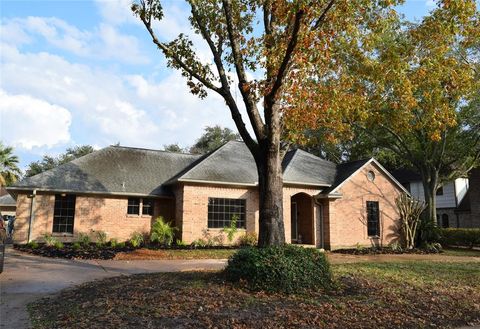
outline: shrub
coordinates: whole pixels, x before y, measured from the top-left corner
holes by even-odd
[[[177,245],[175,246],[183,247],[187,246],[187,243],[179,239],[177,239],[175,243]]]
[[[102,231],[97,231],[96,234],[96,245],[99,247],[106,245],[107,241],[107,236],[106,232]]]
[[[117,239],[113,238],[111,240],[110,238],[109,244],[112,248],[116,248],[118,245],[119,244]]]
[[[438,253],[442,252],[443,249],[441,244],[437,242],[433,242],[435,243],[426,243],[422,244],[420,248],[430,253]]]
[[[475,246],[480,246],[480,229],[476,228],[447,228],[445,229],[440,229],[441,242],[445,245],[454,246],[466,246],[472,248]]]
[[[233,240],[236,232],[238,231],[237,225],[238,217],[239,219],[238,215],[233,215],[230,221],[230,225],[223,228],[223,233],[224,231],[227,235],[227,239],[231,244]]]
[[[440,229],[437,227],[436,223],[426,218],[424,218],[419,222],[419,226],[417,230],[417,235],[416,244],[422,246],[422,245],[436,243],[440,241]]]
[[[246,232],[245,234],[239,237],[239,245],[242,246],[256,246],[258,242],[258,238],[256,233],[254,232]]]
[[[141,246],[144,242],[144,236],[143,234],[138,232],[134,232],[131,236],[130,240],[130,244],[135,248],[137,248]]]
[[[79,233],[78,236],[78,241],[81,245],[85,246],[89,246],[91,240],[88,234],[84,233]]]
[[[116,248],[125,248],[126,245],[125,242],[118,242],[118,245],[117,243]]]
[[[294,293],[304,291],[308,289],[329,289],[332,285],[332,276],[329,264],[326,258],[325,254],[313,248],[306,248],[290,245],[261,248],[245,248],[232,255],[225,270],[227,280],[233,282],[241,282],[245,283],[246,287],[252,290],[262,290],[272,292]]]
[[[207,246],[207,241],[203,239],[199,238],[199,239],[194,240],[191,245],[193,246],[191,247],[198,248],[202,248]]]
[[[77,241],[73,243],[72,248],[76,250],[81,249],[82,245]]]
[[[56,240],[54,244],[54,247],[57,249],[62,249],[64,248],[64,244],[61,241],[57,240]]]
[[[169,246],[173,243],[175,234],[176,228],[171,226],[170,223],[164,221],[163,217],[159,216],[156,220],[154,224],[152,225],[152,229],[150,237],[150,242],[156,242],[162,245]]]
[[[389,244],[391,245],[389,245],[392,250],[392,251],[397,252],[402,252],[403,250],[401,243],[398,241],[394,241]]]
[[[54,237],[49,233],[45,233],[43,237],[45,241],[45,245],[49,247],[55,246],[55,244],[58,240],[58,239]]]
[[[25,245],[31,249],[37,249],[39,247],[38,243],[34,241],[31,241],[29,242]]]

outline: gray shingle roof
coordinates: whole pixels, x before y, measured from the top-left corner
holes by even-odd
[[[245,184],[254,184],[258,182],[258,177],[254,159],[247,147],[243,142],[234,141],[230,141],[204,157],[196,164],[184,172],[173,179],[168,183],[173,183],[177,181],[195,181],[216,182]]]
[[[12,190],[38,188],[42,190],[64,191],[73,192],[137,195],[169,195],[169,190],[162,185],[173,176],[199,158],[201,156],[144,149],[110,146],[82,157],[43,173],[25,179],[14,185]]]
[[[330,186],[334,180],[336,173],[336,164],[332,162],[322,159],[314,155],[299,149],[297,149],[287,153],[283,161],[284,175],[284,181],[292,183],[304,183],[314,185]]]
[[[5,195],[1,196],[0,197],[0,206],[14,206],[16,205],[16,201],[13,198],[13,197],[8,194]]]
[[[244,142],[231,141],[212,152],[203,156],[142,149],[112,146],[95,152],[35,176],[23,180],[14,185],[9,191],[33,189],[79,193],[96,193],[134,195],[171,195],[171,185],[179,181],[248,185],[257,185],[258,175],[254,159]],[[322,186],[329,187],[321,193],[328,193],[332,191],[369,160],[363,160],[337,165],[301,150],[294,150],[287,153],[282,163],[285,183],[313,186]]]

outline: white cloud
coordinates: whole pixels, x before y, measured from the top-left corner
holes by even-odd
[[[131,24],[142,24],[133,14],[131,10],[131,5],[134,0],[96,0],[97,7],[104,21],[112,25],[119,25],[128,23]]]
[[[65,108],[28,95],[11,95],[0,89],[0,123],[2,134],[1,139],[10,145],[29,150],[35,147],[52,147],[59,144],[66,143],[70,140],[69,128],[72,120],[70,112]]]
[[[111,25],[103,23],[89,31],[83,31],[68,23],[60,19],[53,17],[30,17],[24,18],[14,18],[5,21],[0,28],[4,31],[1,35],[2,41],[13,46],[19,46],[26,43],[32,43],[40,37],[44,39],[40,41],[48,43],[59,49],[65,50],[78,56],[94,59],[113,59],[128,63],[141,64],[148,62],[148,57],[142,53],[137,38],[131,35],[122,34],[117,28]]]
[[[14,47],[3,44],[2,73],[0,87],[10,93],[26,94],[69,109],[72,114],[72,139],[81,144],[105,145],[120,142],[125,145],[160,148],[165,144],[178,142],[185,146],[191,144],[202,133],[204,126],[218,124],[234,128],[234,124],[223,100],[213,93],[204,101],[190,94],[183,77],[177,72],[171,72],[160,81],[153,80],[141,75],[122,75],[117,72],[107,71],[81,64],[72,63],[59,56],[46,53],[23,53]]]
[[[425,0],[425,6],[431,8],[436,7],[437,3],[437,1],[435,0]]]

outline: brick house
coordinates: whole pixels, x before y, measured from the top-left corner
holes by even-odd
[[[109,238],[127,239],[135,232],[149,232],[153,221],[160,215],[178,227],[178,238],[187,243],[208,238],[224,239],[223,228],[229,225],[232,216],[237,216],[238,236],[247,232],[258,232],[259,211],[256,169],[254,159],[243,142],[230,142],[210,153],[203,156],[116,146],[110,146],[43,173],[23,180],[7,190],[17,201],[15,241],[41,240],[44,233],[52,233],[64,241],[73,241],[78,233],[106,232]],[[394,199],[405,190],[374,158],[337,165],[300,150],[287,152],[283,162],[284,174],[283,200],[286,242],[313,245],[330,249],[360,245],[386,245],[397,237],[398,216]]]

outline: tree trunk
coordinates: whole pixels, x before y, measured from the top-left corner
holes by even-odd
[[[282,154],[279,143],[267,143],[267,145],[259,145],[262,149],[256,162],[259,180],[259,236],[258,247],[264,247],[274,245],[281,245],[285,244],[285,234],[283,212],[283,184],[282,161]]]
[[[422,171],[422,182],[424,191],[424,195],[426,206],[426,214],[427,218],[437,224],[436,213],[436,193],[437,189],[438,173],[434,171],[435,172],[430,172]]]

